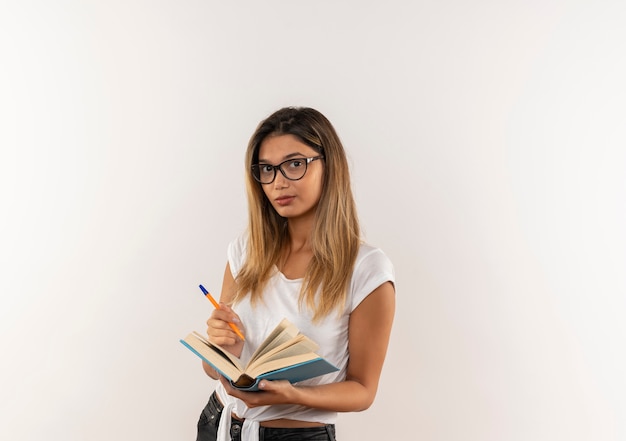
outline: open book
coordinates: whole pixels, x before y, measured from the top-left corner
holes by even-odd
[[[319,346],[310,339],[299,332],[296,326],[284,318],[261,344],[251,357],[248,363],[244,365],[241,360],[219,346],[210,342],[199,333],[193,332],[179,341],[184,345],[228,379],[234,387],[242,390],[253,391],[258,390],[258,384],[262,379],[273,380],[287,380],[293,383],[337,371],[336,367],[315,353]]]

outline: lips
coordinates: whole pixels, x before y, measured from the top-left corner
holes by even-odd
[[[295,198],[295,196],[280,196],[275,199],[275,201],[278,205],[285,206],[290,204]]]

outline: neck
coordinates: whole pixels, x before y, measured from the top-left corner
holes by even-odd
[[[290,248],[293,250],[299,250],[310,249],[310,239],[314,224],[314,217],[310,216],[305,218],[293,218],[288,220],[287,227],[289,232],[290,242]]]

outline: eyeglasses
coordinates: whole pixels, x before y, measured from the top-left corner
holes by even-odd
[[[316,160],[325,158],[321,155],[316,157],[306,158],[295,158],[284,161],[277,165],[266,164],[262,163],[251,165],[252,174],[255,180],[262,184],[271,184],[275,179],[277,170],[279,170],[286,179],[294,181],[302,179],[306,173],[308,164]]]

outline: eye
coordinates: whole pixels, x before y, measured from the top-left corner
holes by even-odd
[[[288,164],[289,168],[294,169],[298,169],[304,167],[304,160],[302,159],[292,159]]]
[[[269,174],[273,172],[273,166],[268,164],[259,164],[259,168],[260,172],[265,174]]]

